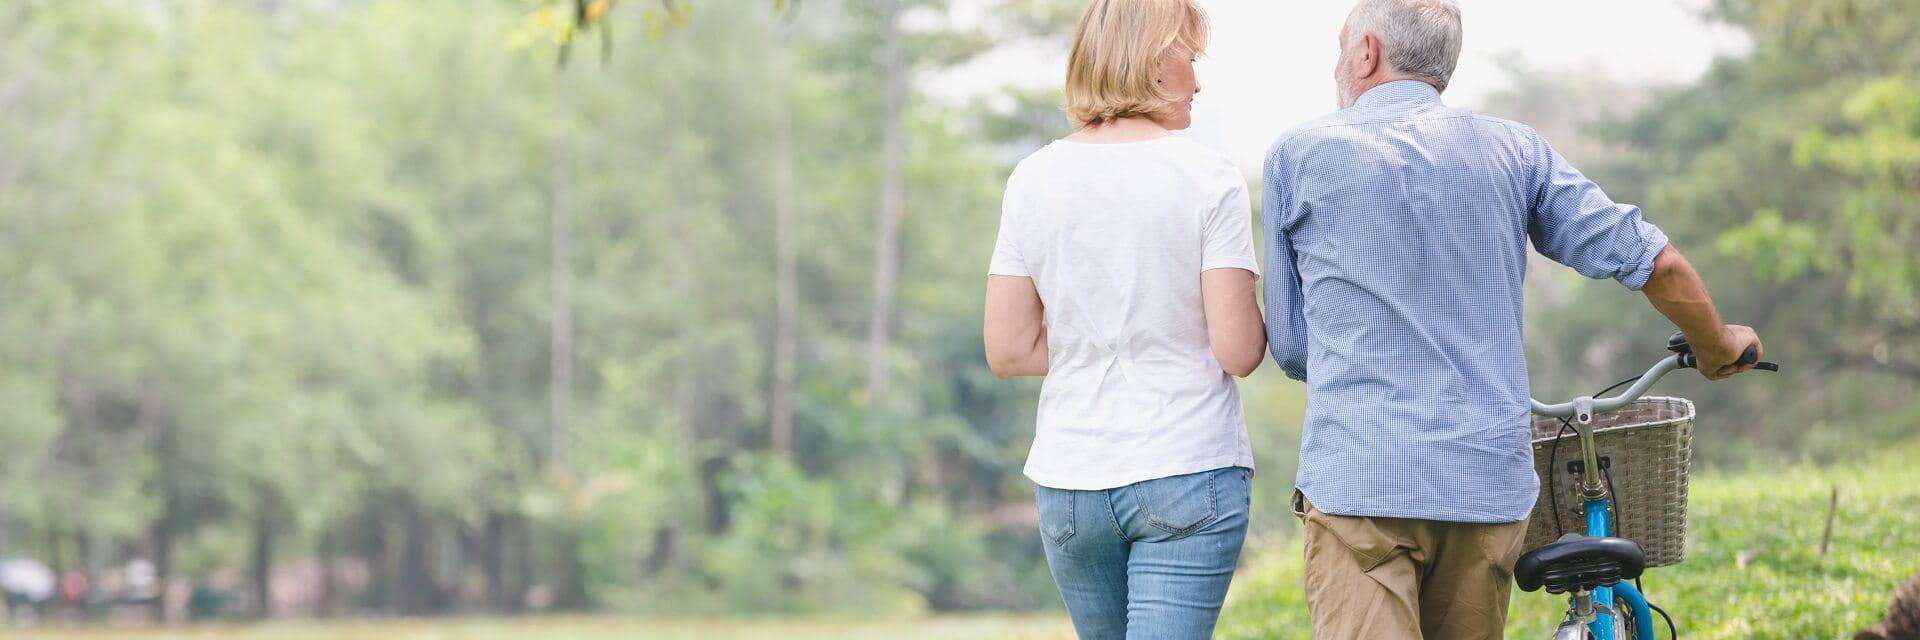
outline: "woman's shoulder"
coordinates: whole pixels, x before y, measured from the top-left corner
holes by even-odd
[[[1141,169],[1153,174],[1187,178],[1176,182],[1191,182],[1210,188],[1226,184],[1241,184],[1245,181],[1239,170],[1224,153],[1185,136],[1166,136],[1141,141],[1120,143],[1089,143],[1066,140],[1056,140],[1030,154],[1016,164],[1008,178],[1009,189],[1018,189],[1023,184],[1059,184],[1062,179],[1081,180],[1090,176],[1112,179],[1137,174]]]
[[[1197,167],[1212,170],[1237,171],[1229,156],[1224,152],[1186,136],[1168,136],[1171,141],[1168,145],[1170,153],[1178,155],[1180,159]]]
[[[1037,181],[1045,182],[1062,166],[1071,166],[1070,163],[1061,163],[1058,158],[1057,143],[1050,143],[1034,151],[1015,163],[1008,176],[1007,183],[1009,191],[1017,190],[1024,184],[1030,184]]]
[[[1029,154],[1016,165],[1016,171],[1026,168],[1043,170],[1055,166],[1083,166],[1090,161],[1103,161],[1133,163],[1150,162],[1158,160],[1214,169],[1232,167],[1232,163],[1225,153],[1182,135],[1169,135],[1143,140],[1109,143],[1094,143],[1063,139],[1055,140]]]
[[[1198,186],[1211,193],[1224,189],[1246,188],[1246,178],[1238,167],[1227,154],[1215,148],[1185,136],[1179,136],[1167,146],[1167,155],[1189,175]]]

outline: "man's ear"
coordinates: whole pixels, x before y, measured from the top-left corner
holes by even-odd
[[[1356,57],[1355,64],[1359,66],[1353,77],[1359,79],[1370,78],[1376,74],[1384,71],[1381,43],[1372,33],[1363,34],[1362,45],[1360,55]]]

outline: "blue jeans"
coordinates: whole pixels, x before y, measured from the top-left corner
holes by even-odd
[[[1248,524],[1251,470],[1227,467],[1204,472],[1149,480],[1115,489],[1084,491],[1038,487],[1036,497],[1042,541],[1050,569],[1081,640],[1209,639],[1238,561]]]

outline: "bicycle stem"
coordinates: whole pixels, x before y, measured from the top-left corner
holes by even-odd
[[[1584,465],[1583,472],[1582,497],[1587,501],[1598,500],[1606,496],[1605,488],[1600,481],[1600,474],[1592,426],[1596,403],[1592,397],[1582,396],[1570,403],[1573,407],[1576,429],[1580,439]]]

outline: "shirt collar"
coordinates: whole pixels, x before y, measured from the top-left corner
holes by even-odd
[[[1420,104],[1440,102],[1440,92],[1426,82],[1415,80],[1399,80],[1382,84],[1367,91],[1356,100],[1355,107],[1371,107],[1395,104]]]

